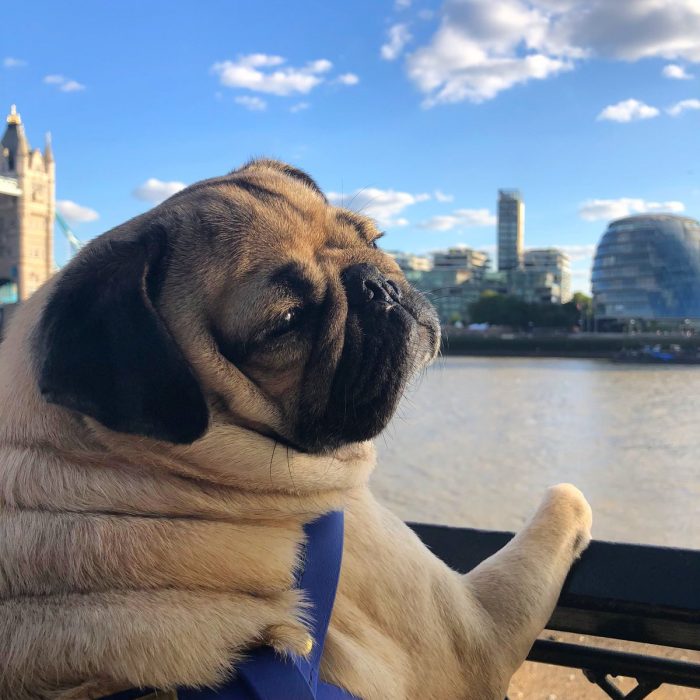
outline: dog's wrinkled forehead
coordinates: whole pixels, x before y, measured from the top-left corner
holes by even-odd
[[[280,173],[303,184],[308,189],[310,189],[318,195],[327,203],[327,199],[315,181],[306,173],[300,170],[282,162],[269,159],[258,160],[253,161],[242,168],[234,171],[229,174],[246,173]]]
[[[369,217],[331,205],[315,181],[303,171],[275,160],[256,160],[226,176],[200,182],[186,189],[168,201],[178,207],[192,207],[204,221],[211,234],[220,238],[228,236],[235,238],[254,236],[256,245],[256,256],[275,253],[293,247],[309,251],[320,246],[343,249],[355,246],[367,246],[381,234]]]

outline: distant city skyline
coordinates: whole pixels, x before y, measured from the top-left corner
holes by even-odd
[[[0,108],[5,115],[16,102],[32,144],[42,143],[44,131],[52,131],[57,163],[57,208],[84,241],[143,211],[187,184],[228,171],[255,155],[277,156],[307,170],[336,202],[364,209],[387,231],[382,246],[421,254],[462,243],[495,256],[497,190],[519,188],[527,204],[527,247],[559,247],[571,257],[574,290],[589,291],[593,250],[611,219],[655,210],[700,217],[700,7],[697,0],[615,0],[521,0],[373,1],[324,5],[267,0],[263,3],[141,3],[98,4],[75,0],[69,8],[46,1],[29,0],[4,7],[5,34],[0,62]],[[59,236],[55,252],[59,264],[68,256],[68,244]]]

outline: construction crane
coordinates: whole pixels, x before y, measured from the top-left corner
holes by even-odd
[[[84,244],[75,235],[63,217],[57,212],[56,213],[55,217],[72,250],[72,254],[76,254]]]

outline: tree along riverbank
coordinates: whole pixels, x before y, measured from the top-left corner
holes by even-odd
[[[697,354],[700,350],[700,336],[673,335],[602,333],[541,334],[481,333],[451,328],[443,328],[441,350],[444,355],[503,356],[595,358],[613,358],[624,352],[642,351],[645,347],[658,345],[666,349],[673,345],[678,346],[682,352]]]

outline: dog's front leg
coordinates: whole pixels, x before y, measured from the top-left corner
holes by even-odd
[[[554,609],[565,578],[572,564],[589,544],[592,518],[590,506],[578,489],[569,484],[561,484],[550,488],[536,513],[527,525],[502,549],[464,577],[471,592],[487,612],[494,625],[493,637],[498,648],[493,650],[493,658],[501,667],[499,676],[509,678],[525,659],[533,643],[548,621]]]

